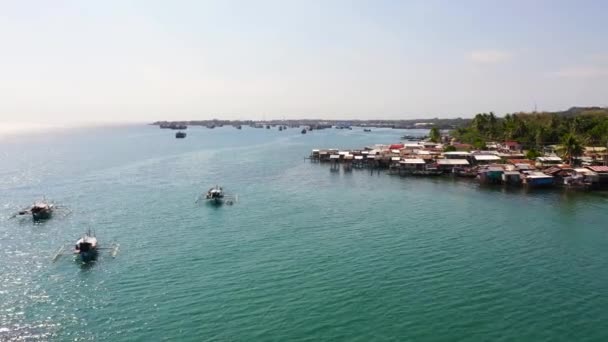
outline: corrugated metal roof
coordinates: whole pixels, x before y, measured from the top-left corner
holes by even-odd
[[[554,178],[553,176],[547,175],[541,172],[535,172],[533,173],[529,174],[528,173],[527,178]]]
[[[600,146],[598,147],[591,147],[589,146],[584,148],[585,150],[585,152],[605,152],[607,149],[608,148]]]
[[[357,160],[362,160],[363,158],[363,156],[355,156],[354,159]]]
[[[553,161],[554,162],[562,162],[562,159],[559,157],[554,156],[551,156],[547,157],[538,157],[537,160],[541,162]]]
[[[548,168],[543,171],[544,173],[548,174],[552,174],[557,173],[563,170],[562,169],[562,168],[554,166],[549,168]]]
[[[438,165],[469,165],[469,162],[465,159],[438,159],[437,162]]]
[[[588,166],[587,168],[593,171],[597,172],[601,172],[603,173],[608,172],[608,166]]]
[[[401,163],[406,164],[425,164],[425,161],[422,159],[418,158],[414,158],[410,159],[409,158],[401,161]]]
[[[574,170],[575,172],[584,174],[589,175],[598,175],[595,172],[586,168],[575,168]]]
[[[466,156],[470,155],[470,153],[465,151],[448,151],[450,152],[445,152],[442,154],[447,155],[459,155]]]
[[[398,157],[392,157],[391,160],[394,161],[398,161],[402,158]]]
[[[331,154],[330,159],[339,159],[340,157],[340,155],[332,155]]]
[[[520,153],[498,153],[497,155],[502,158],[523,158],[524,156],[524,154]]]
[[[500,157],[499,157],[495,155],[474,155],[474,158],[479,161],[485,161],[500,160]]]

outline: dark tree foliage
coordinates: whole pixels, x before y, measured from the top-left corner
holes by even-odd
[[[476,115],[469,125],[455,129],[451,132],[452,136],[461,142],[480,146],[482,142],[491,141],[504,141],[513,140],[522,144],[524,148],[539,151],[546,145],[559,145],[563,147],[564,153],[569,159],[580,153],[580,146],[606,146],[608,142],[608,108],[591,107],[587,108],[574,107],[563,112],[521,113],[508,114],[501,118],[496,117],[494,113],[481,113]]]

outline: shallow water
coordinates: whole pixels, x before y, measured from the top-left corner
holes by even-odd
[[[355,169],[351,174],[329,172],[328,166],[303,161],[313,147],[359,147],[375,143],[395,143],[405,131],[378,128],[367,134],[360,129],[314,131],[302,136],[299,129],[284,130],[189,127],[187,139],[175,140],[174,132],[147,125],[80,129],[3,139],[0,152],[0,339],[122,341],[143,340],[333,340],[356,341],[384,340],[551,341],[608,341],[608,229],[608,196],[604,193],[508,190],[446,179],[404,178]],[[63,243],[72,243],[88,228],[94,229],[101,243],[119,242],[122,250],[114,260],[105,252],[92,266],[82,267],[69,256],[52,263],[51,254]],[[44,194],[73,212],[36,225],[27,219],[8,219],[11,214]],[[193,203],[200,192],[217,183],[240,198],[234,206],[216,207]]]

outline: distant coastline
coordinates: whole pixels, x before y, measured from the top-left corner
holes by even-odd
[[[400,129],[429,129],[433,127],[443,130],[450,130],[469,126],[475,118],[475,116],[468,118],[459,117],[457,118],[440,118],[396,119],[370,119],[366,120],[358,119],[295,119],[253,120],[229,120],[219,119],[197,120],[177,120],[155,121],[150,125],[175,125],[198,126],[209,126],[220,127],[224,125],[240,126],[271,125],[304,126],[348,126],[371,127],[380,127]],[[505,115],[522,114],[547,114],[562,117],[572,117],[582,115],[608,115],[608,108],[593,106],[587,107],[572,107],[564,111],[548,112],[518,112]]]
[[[453,129],[466,126],[470,123],[472,119],[455,118],[449,119],[444,119],[434,118],[432,119],[385,120],[378,119],[374,120],[337,120],[315,119],[297,119],[275,120],[223,120],[219,119],[205,120],[158,121],[151,123],[151,125],[174,125],[218,127],[225,126],[242,126],[269,125],[273,126],[282,125],[293,127],[303,126],[316,127],[348,126],[369,127],[379,127],[401,129],[427,129],[432,127],[436,127],[440,129]]]

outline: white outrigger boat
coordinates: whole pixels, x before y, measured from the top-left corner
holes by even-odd
[[[203,195],[199,196],[196,202],[198,202],[203,198],[209,203],[218,205],[225,204],[231,205],[235,203],[237,199],[237,196],[229,195],[225,193],[222,187],[216,185],[216,186],[211,188]]]
[[[117,255],[120,245],[116,243],[112,243],[110,247],[103,248],[98,246],[98,241],[94,234],[89,229],[81,238],[77,240],[74,246],[73,254],[78,258],[84,263],[96,260],[98,255],[99,250],[109,250],[110,254],[113,258]],[[66,245],[63,245],[54,255],[52,259],[53,262],[57,261],[64,253],[66,250]]]
[[[222,202],[224,198],[224,193],[222,187],[216,186],[207,191],[205,198],[208,200],[215,202],[213,203],[218,203],[218,204]]]

